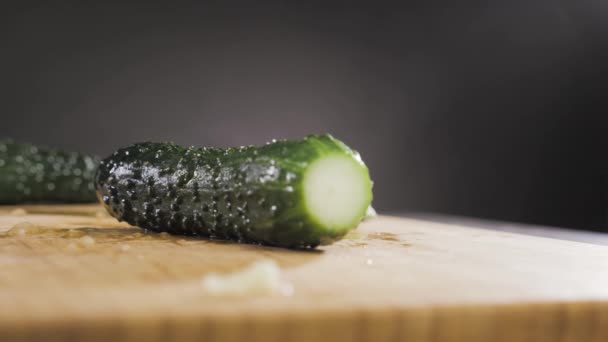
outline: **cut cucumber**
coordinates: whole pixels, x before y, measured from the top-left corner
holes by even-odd
[[[305,170],[303,186],[305,207],[309,215],[321,225],[327,229],[334,229],[339,230],[357,225],[360,219],[360,213],[365,212],[369,202],[369,175],[361,166],[360,162],[350,156],[342,154],[335,154],[326,156],[315,161]]]
[[[96,198],[93,180],[99,162],[95,157],[78,153],[62,151],[58,149],[36,146],[31,144],[19,143],[9,140],[0,140],[0,204],[12,204],[41,202],[50,203],[61,203],[94,202]]]
[[[98,196],[112,215],[131,224],[155,231],[164,231],[175,234],[198,235],[206,237],[297,248],[310,247],[331,243],[359,224],[366,214],[372,199],[372,185],[368,170],[357,153],[338,140],[328,135],[312,135],[301,140],[273,142],[263,146],[221,149],[213,148],[185,148],[169,143],[141,143],[119,150],[101,163],[96,181]]]

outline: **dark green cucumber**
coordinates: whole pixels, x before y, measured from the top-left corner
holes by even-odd
[[[56,202],[61,203],[94,202],[96,198],[94,184],[94,177],[99,161],[94,157],[73,152],[67,152],[56,149],[15,142],[11,140],[0,140],[0,204],[14,204],[34,202]]]
[[[216,148],[185,148],[169,143],[140,143],[121,149],[102,161],[96,179],[97,195],[112,216],[149,230],[279,246],[297,248],[312,247],[333,242],[343,236],[350,229],[356,227],[365,216],[372,199],[372,185],[368,170],[357,153],[338,140],[328,135],[313,135],[297,141],[274,141],[263,146],[220,149]]]

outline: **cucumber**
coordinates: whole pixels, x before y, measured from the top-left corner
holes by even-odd
[[[0,204],[13,204],[43,202],[58,203],[94,202],[96,199],[94,183],[94,177],[99,161],[95,157],[74,152],[68,152],[57,149],[37,146],[25,143],[19,143],[7,139],[0,141]]]
[[[312,135],[300,140],[274,141],[265,145],[223,149],[217,148],[184,148],[171,143],[140,143],[119,150],[101,162],[96,178],[97,195],[111,215],[122,221],[153,231],[294,248],[307,248],[333,242],[358,225],[365,216],[372,199],[372,182],[367,168],[357,153],[330,135]]]

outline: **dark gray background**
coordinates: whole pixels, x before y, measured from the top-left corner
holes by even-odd
[[[375,179],[375,206],[383,212],[430,211],[600,230],[606,225],[605,136],[607,102],[604,95],[608,78],[608,5],[603,1],[530,1],[457,2],[447,1],[402,2],[400,6],[356,6],[347,1],[339,5],[302,4],[244,5],[228,2],[183,7],[148,5],[41,5],[1,10],[0,56],[0,136],[105,155],[122,145],[145,140],[171,140],[182,144],[224,146],[262,143],[270,139],[299,137],[314,132],[330,132],[361,152]]]

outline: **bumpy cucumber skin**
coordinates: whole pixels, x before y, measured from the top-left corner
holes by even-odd
[[[305,248],[333,242],[343,236],[349,230],[336,230],[328,229],[317,223],[306,210],[303,198],[302,180],[303,172],[310,163],[325,155],[336,153],[349,156],[357,160],[369,177],[368,171],[357,153],[338,140],[328,135],[313,135],[297,141],[274,141],[264,146],[221,149],[215,148],[185,148],[169,143],[140,143],[119,150],[102,162],[96,177],[96,184],[98,197],[110,214],[133,225],[158,232],[165,231],[173,234],[196,235],[205,237],[294,248]],[[366,215],[364,209],[354,226]],[[371,202],[371,184],[369,196]]]
[[[36,146],[31,144],[19,143],[9,140],[0,140],[0,204],[42,203],[79,203],[94,202],[96,198],[94,184],[94,178],[99,162],[95,157],[73,152],[67,152],[57,149]]]

